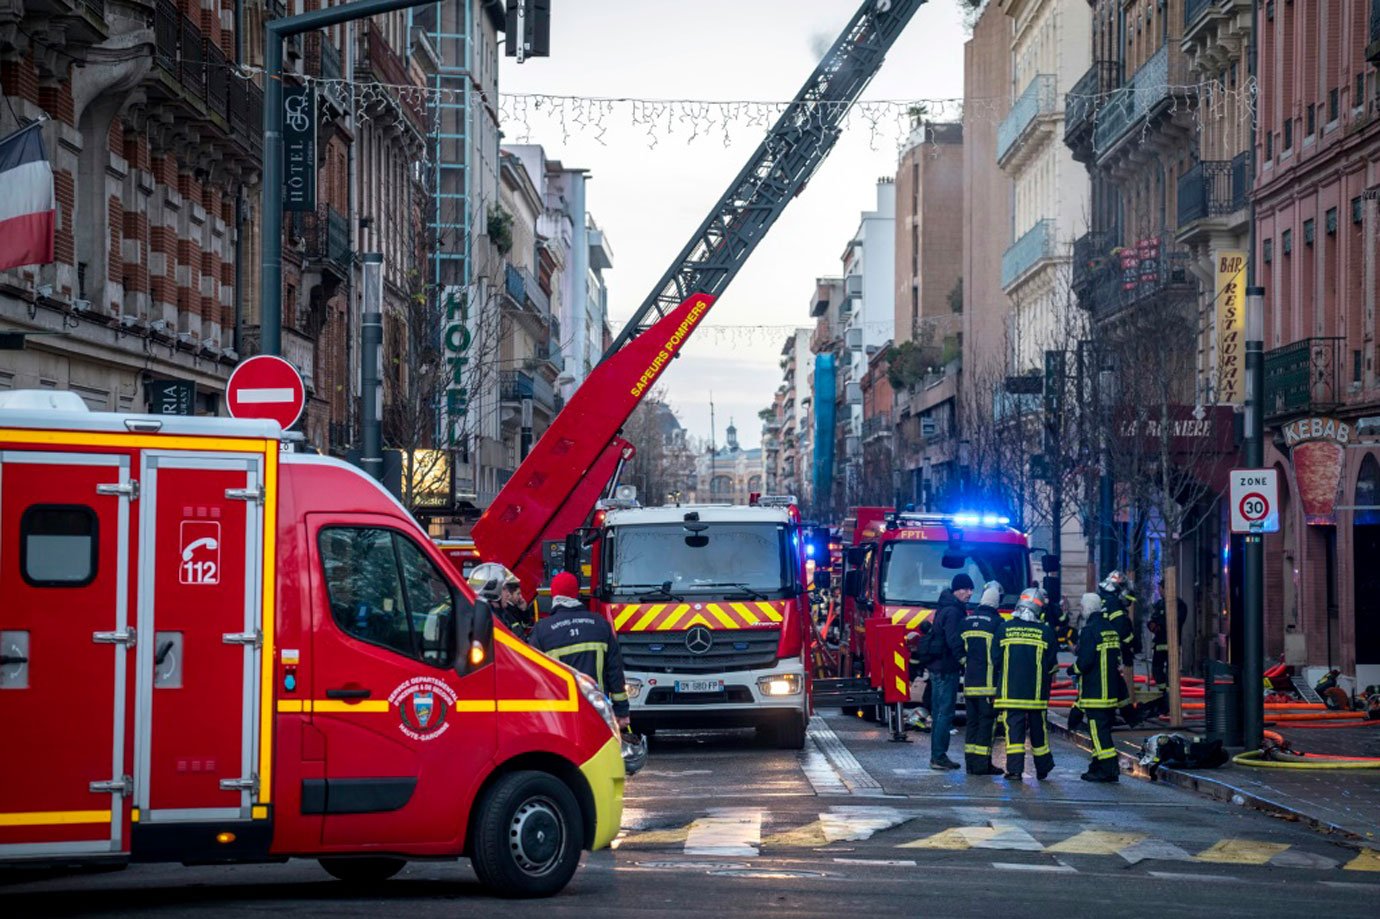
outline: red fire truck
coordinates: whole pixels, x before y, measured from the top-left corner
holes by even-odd
[[[595,683],[526,646],[493,620],[401,505],[364,473],[335,459],[282,452],[277,424],[239,420],[87,413],[77,396],[61,392],[73,410],[15,408],[23,394],[9,394],[0,410],[0,712],[8,754],[0,763],[0,864],[102,861],[239,862],[315,857],[337,878],[378,879],[397,873],[408,859],[469,857],[482,880],[505,894],[548,894],[565,886],[583,849],[606,846],[620,825],[624,771],[612,711]]]
[[[608,616],[619,633],[635,730],[650,733],[661,727],[756,727],[783,748],[801,749],[809,716],[807,654],[810,627],[805,565],[805,539],[794,497],[761,497],[749,505],[607,506],[597,511],[592,535],[594,572],[591,589],[596,607]]]
[[[862,507],[853,509],[842,529],[846,544],[838,649],[825,680],[816,680],[817,704],[837,704],[850,708],[867,708],[900,700],[886,696],[895,676],[883,671],[892,665],[892,655],[869,654],[869,629],[894,626],[896,634],[917,630],[933,613],[936,602],[955,574],[967,573],[978,587],[993,579],[1003,584],[1002,613],[1009,616],[1021,591],[1032,584],[1029,541],[1025,534],[1009,526],[1006,518],[993,514],[898,512],[886,507]]]

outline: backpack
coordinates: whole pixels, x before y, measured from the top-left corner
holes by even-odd
[[[941,631],[934,627],[933,621],[929,620],[922,625],[921,637],[917,642],[912,658],[918,666],[925,667],[941,659],[944,655],[946,648]],[[926,630],[923,626],[930,626]]]

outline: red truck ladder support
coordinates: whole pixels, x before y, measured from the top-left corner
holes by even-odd
[[[627,442],[614,442],[627,419],[698,326],[787,204],[801,191],[835,144],[848,110],[877,71],[887,51],[925,0],[865,0],[806,82],[646,300],[632,316],[594,370],[576,392],[475,525],[472,535],[485,561],[498,561],[519,574],[526,594],[533,593],[541,576],[541,551],[544,541],[561,538],[583,523],[616,467]]]

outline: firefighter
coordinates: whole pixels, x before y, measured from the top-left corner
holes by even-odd
[[[999,643],[1004,630],[1004,623],[998,610],[1003,590],[997,581],[989,581],[984,585],[979,605],[966,616],[961,634],[966,650],[964,689],[966,715],[965,758],[966,772],[971,775],[1000,775],[1003,771],[992,763],[991,758],[996,715],[994,706],[999,670]]]
[[[488,602],[494,614],[503,624],[520,637],[527,639],[533,625],[532,611],[522,597],[519,578],[500,563],[488,562],[476,566],[469,575],[468,582],[476,595]]]
[[[1162,687],[1168,684],[1169,641],[1167,628],[1165,599],[1162,595],[1157,601],[1147,627],[1154,641],[1152,657],[1151,671],[1154,682]],[[1181,639],[1187,618],[1187,604],[1180,596],[1176,604],[1179,633]]]
[[[620,649],[616,635],[606,619],[587,610],[579,599],[579,587],[576,575],[562,571],[551,580],[551,612],[533,627],[529,641],[532,646],[595,680],[610,700],[619,725],[626,729],[629,725],[629,704]]]
[[[1130,593],[1131,585],[1127,576],[1118,570],[1112,570],[1099,585],[1099,594],[1103,601],[1103,615],[1107,622],[1117,631],[1120,649],[1120,664],[1132,678],[1123,677],[1124,695],[1116,707],[1127,725],[1134,727],[1140,721],[1130,690],[1133,685],[1135,652],[1137,643],[1135,629],[1130,617],[1130,605],[1136,601],[1136,597]]]
[[[1053,630],[1043,618],[1048,595],[1041,589],[1032,587],[1023,592],[1017,603],[1011,621],[1006,623],[1000,642],[1000,661],[999,691],[995,703],[1005,728],[1007,756],[1005,778],[1020,779],[1024,771],[1026,738],[1028,734],[1038,780],[1045,780],[1055,764],[1050,749],[1046,715],[1053,673],[1057,668],[1057,646]]]
[[[1085,623],[1079,635],[1076,658],[1068,671],[1075,676],[1079,691],[1077,705],[1087,719],[1093,746],[1092,761],[1081,779],[1093,782],[1116,782],[1119,778],[1117,755],[1111,731],[1115,710],[1122,705],[1126,695],[1125,682],[1120,668],[1123,657],[1123,637],[1115,622],[1099,604]],[[1085,610],[1090,606],[1085,595]]]

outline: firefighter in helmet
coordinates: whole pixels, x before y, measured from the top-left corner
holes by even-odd
[[[532,609],[522,596],[520,582],[516,575],[504,566],[495,562],[487,562],[476,566],[469,575],[468,583],[478,597],[486,600],[497,617],[513,632],[524,639],[529,635],[534,624]]]
[[[1054,767],[1046,717],[1053,674],[1057,667],[1057,644],[1053,630],[1043,617],[1048,597],[1043,589],[1032,587],[1024,591],[1017,603],[1011,620],[1006,623],[1000,642],[1000,673],[998,694],[995,703],[1005,727],[1007,754],[1005,778],[1018,780],[1024,771],[1026,739],[1028,735],[1038,778],[1043,781]]]
[[[1117,782],[1119,777],[1117,755],[1111,731],[1115,710],[1122,705],[1126,696],[1126,685],[1120,668],[1123,658],[1123,637],[1113,618],[1094,599],[1094,603],[1084,603],[1084,610],[1092,609],[1079,634],[1076,658],[1068,669],[1078,686],[1077,708],[1086,716],[1093,747],[1092,761],[1081,779],[1093,782]]]
[[[966,714],[965,751],[966,773],[972,775],[999,775],[1003,772],[991,760],[996,714],[994,706],[1000,670],[1000,640],[1004,630],[1004,623],[998,611],[1003,591],[1002,585],[993,579],[984,584],[979,605],[968,612],[963,622],[961,634],[965,647],[964,693]]]
[[[1133,674],[1136,646],[1136,631],[1131,619],[1130,606],[1138,600],[1131,592],[1131,584],[1127,575],[1118,570],[1112,570],[1098,586],[1098,592],[1103,601],[1103,619],[1116,630],[1119,639],[1120,655],[1120,666],[1129,674]],[[1125,693],[1116,706],[1126,724],[1134,727],[1140,719],[1136,711],[1131,691],[1133,684],[1124,674],[1121,684]]]

